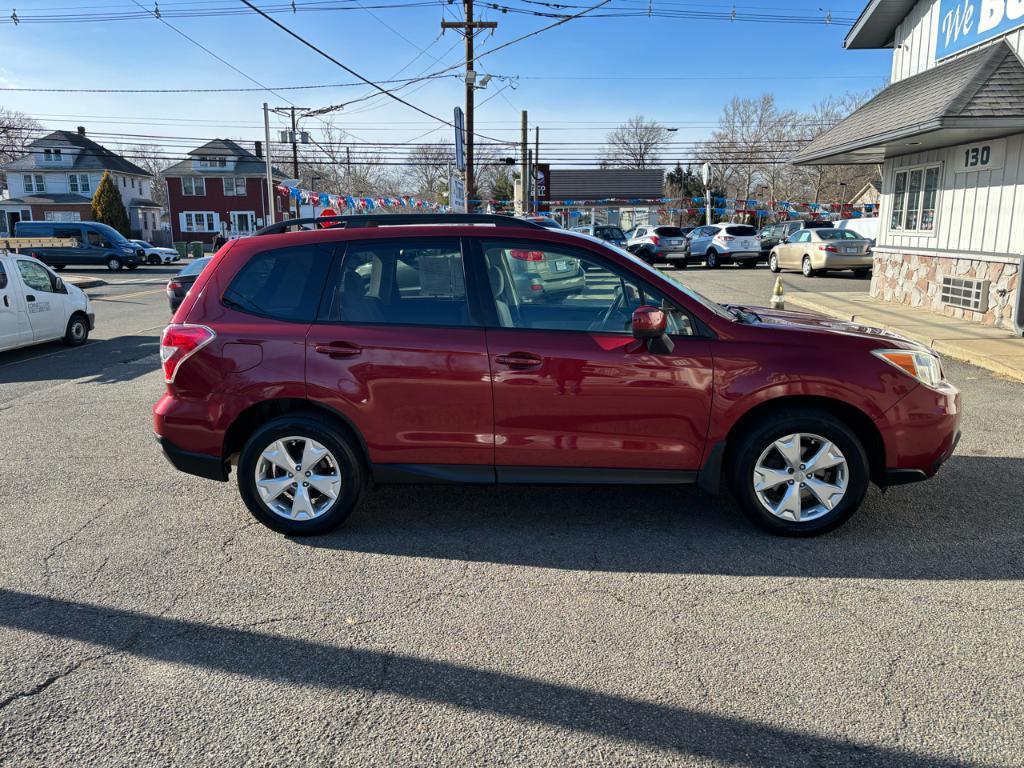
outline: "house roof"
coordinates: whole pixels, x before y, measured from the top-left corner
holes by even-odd
[[[664,169],[635,170],[631,169],[585,169],[579,170],[551,169],[549,181],[550,200],[597,200],[605,198],[661,198],[664,193]]]
[[[62,130],[53,132],[32,142],[28,146],[33,149],[74,147],[81,150],[74,155],[74,163],[69,166],[62,165],[53,169],[61,171],[72,170],[107,170],[130,175],[150,177],[150,173],[92,140],[83,133]],[[0,167],[4,170],[12,171],[25,170],[35,171],[46,170],[37,166],[32,153],[29,153]]]
[[[879,163],[886,157],[1011,133],[1024,128],[1024,66],[1007,43],[999,42],[889,86],[833,128],[816,138],[798,152],[792,160],[798,164]]]
[[[147,198],[131,198],[126,204],[125,202],[126,207],[151,208],[160,208],[160,205],[151,199]]]
[[[870,0],[845,38],[844,45],[849,49],[887,48],[892,46],[895,30],[911,11],[918,0]]]
[[[195,169],[193,160],[185,160],[171,166],[160,173],[164,177],[201,176],[221,176],[225,175],[242,176],[264,176],[266,172],[266,159],[256,155],[230,139],[215,139],[189,152],[189,156],[194,158],[205,157],[236,157],[235,168]],[[274,180],[288,179],[288,175],[276,168],[271,168]]]
[[[91,205],[91,198],[82,195],[71,193],[67,193],[49,194],[44,193],[40,194],[30,194],[15,198],[1,199],[0,204],[12,203],[30,205],[62,204],[63,205],[72,204]]]

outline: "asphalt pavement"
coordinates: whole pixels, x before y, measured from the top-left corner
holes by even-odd
[[[814,540],[776,539],[748,526],[728,499],[677,488],[380,487],[367,494],[345,528],[317,539],[287,539],[255,523],[239,500],[233,483],[219,484],[174,472],[152,440],[150,408],[162,391],[156,344],[168,307],[150,267],[96,291],[96,340],[77,350],[51,345],[0,355],[0,764],[16,766],[366,766],[587,765],[676,766],[1019,766],[1024,752],[1024,522],[1024,403],[1021,386],[960,363],[946,366],[964,395],[964,437],[956,454],[933,482],[869,493],[863,509],[843,529]],[[727,268],[681,272],[675,275],[716,299],[765,304],[774,275]]]

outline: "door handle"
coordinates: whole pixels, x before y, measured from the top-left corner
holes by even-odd
[[[5,308],[10,306],[9,299],[7,295],[4,295],[3,300],[4,300],[4,304]]]
[[[315,343],[314,348],[315,352],[327,355],[333,359],[340,359],[358,356],[361,352],[361,348],[357,345],[347,342],[338,341],[326,343]]]
[[[543,358],[532,353],[524,352],[514,352],[498,356],[494,359],[498,364],[505,365],[514,369],[526,369],[538,367],[543,364]]]
[[[35,302],[36,300],[35,296],[30,294],[27,294],[25,298],[27,302]]]

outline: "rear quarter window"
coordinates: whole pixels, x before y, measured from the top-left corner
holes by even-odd
[[[299,246],[264,251],[253,255],[239,271],[223,295],[223,302],[233,309],[281,321],[310,323],[316,317],[333,253],[333,247],[321,245]]]

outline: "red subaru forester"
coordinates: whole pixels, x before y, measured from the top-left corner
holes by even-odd
[[[746,516],[775,534],[816,535],[842,524],[860,505],[870,480],[883,487],[929,478],[951,454],[959,436],[959,392],[945,381],[938,356],[923,346],[887,333],[815,315],[713,303],[626,252],[597,239],[499,215],[423,215],[336,217],[332,227],[289,232],[300,220],[276,224],[224,247],[203,272],[163,333],[161,349],[167,392],[154,407],[154,430],[169,460],[180,470],[224,482],[234,466],[242,499],[260,522],[289,535],[316,534],[334,528],[351,513],[365,487],[375,483],[695,484],[714,494],[725,481]]]

